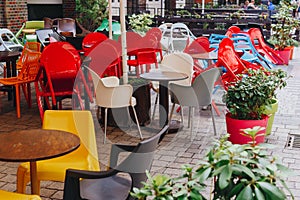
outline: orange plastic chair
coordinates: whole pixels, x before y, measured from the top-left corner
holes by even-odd
[[[32,51],[27,48],[23,50],[22,67],[17,77],[4,78],[0,79],[0,83],[4,85],[5,86],[14,86],[15,88],[15,97],[16,105],[17,117],[19,118],[21,117],[20,110],[20,86],[22,86],[23,92],[28,104],[28,107],[31,107],[31,94],[30,83],[36,81],[36,79],[38,72],[40,68],[39,60],[42,53],[38,52]]]
[[[247,74],[249,68],[254,69],[254,70],[262,68],[262,66],[256,65],[246,61],[240,59],[239,55],[235,52],[232,40],[228,38],[224,38],[220,43],[218,53],[218,60],[216,64],[216,66],[220,67],[224,67],[226,68],[226,72],[222,74],[222,81],[225,88],[226,89],[231,84],[242,78],[243,77],[238,75]]]
[[[76,49],[70,44],[66,42],[56,42],[50,44],[46,46],[42,53],[41,58],[41,68],[38,75],[38,81],[35,82],[35,86],[37,98],[37,101],[40,113],[41,119],[43,119],[44,108],[42,100],[45,99],[45,102],[48,109],[54,108],[55,110],[57,107],[57,102],[59,102],[59,109],[62,109],[62,100],[66,98],[70,98],[74,97],[74,100],[78,100],[71,106],[79,106],[82,110],[84,107],[83,102],[81,96],[82,89],[81,85],[83,85],[83,89],[86,91],[90,101],[93,102],[93,99],[91,93],[84,77],[84,75],[80,67],[81,63],[80,57]],[[52,106],[50,106],[50,99],[51,97]]]
[[[84,38],[82,42],[82,46],[83,52],[84,52],[86,56],[87,55],[93,46],[100,43],[104,41],[109,38],[105,35],[105,34],[97,32],[92,32],[88,34],[84,37]]]
[[[11,192],[6,191],[2,190],[0,190],[0,195],[1,199],[14,200],[41,200],[41,198],[37,195],[32,195],[22,194]]]
[[[252,42],[256,49],[257,49],[259,53],[261,53],[266,57],[274,64],[278,64],[283,62],[283,60],[276,51],[267,45],[264,41],[264,39],[260,30],[261,29],[255,28],[250,28],[248,32],[250,36]]]
[[[46,180],[59,181],[63,182],[64,181],[66,169],[70,168],[75,169],[98,171],[100,170],[98,159],[96,140],[95,136],[93,119],[90,111],[68,110],[48,110],[44,112],[43,129],[52,129],[66,131],[70,132],[79,136],[81,141],[80,147],[71,153],[63,156],[51,159],[40,161],[37,162],[37,176],[39,181]],[[25,162],[20,164],[18,168],[17,175],[17,193],[25,193],[26,185],[30,180],[30,171],[29,162]]]
[[[40,52],[41,50],[41,44],[38,42],[26,42],[24,46],[23,50],[19,59],[17,63],[16,64],[17,69],[18,71],[21,70],[23,63],[24,55],[24,51],[25,53],[24,49],[26,49],[26,48],[31,50],[33,51]]]

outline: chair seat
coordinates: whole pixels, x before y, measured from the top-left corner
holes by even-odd
[[[41,198],[37,195],[30,195],[22,194],[11,192],[6,191],[2,190],[0,190],[0,195],[1,199],[18,200],[41,200]]]
[[[85,179],[80,182],[80,193],[82,198],[92,200],[106,199],[109,200],[121,200],[126,199],[131,189],[131,180],[130,180],[125,177],[118,175],[101,179]]]

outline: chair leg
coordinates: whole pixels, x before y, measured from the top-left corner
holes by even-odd
[[[105,117],[104,121],[105,119],[104,126],[104,139],[103,143],[105,144],[106,143],[106,139],[107,127],[107,112],[108,108],[105,108]]]
[[[158,92],[155,99],[155,101],[152,115],[152,120],[154,120],[155,113],[158,101]]]
[[[189,107],[188,116],[188,128],[190,128],[191,124],[191,107]]]
[[[135,108],[134,107],[133,105],[132,107],[136,121],[137,127],[138,127],[138,131],[140,136],[140,139],[143,140],[143,138],[140,127],[136,112]]]
[[[16,104],[17,118],[20,118],[21,114],[20,113],[20,85],[16,84],[15,86],[15,90],[16,94],[15,92],[16,98]]]
[[[212,106],[210,106],[211,114],[213,125],[214,133],[215,137],[217,135],[215,123],[215,118],[214,118]]]
[[[191,109],[191,116],[188,117],[192,119],[191,120],[190,119],[191,123],[190,138],[192,142],[193,136],[193,126],[194,116],[194,112],[195,108],[193,106]]]
[[[174,110],[175,106],[175,103],[173,103],[169,117],[169,124],[171,121]]]

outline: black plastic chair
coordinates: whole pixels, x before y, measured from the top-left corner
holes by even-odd
[[[111,200],[134,199],[129,195],[133,187],[142,188],[142,181],[146,181],[147,177],[145,171],[150,169],[157,145],[161,137],[167,130],[169,126],[165,126],[159,133],[152,137],[139,143],[135,146],[128,145],[114,144],[112,145],[110,159],[110,169],[106,171],[88,171],[67,169],[64,187],[64,200],[79,200],[83,199],[96,200]],[[132,152],[119,164],[117,164],[119,154],[123,152]],[[118,173],[125,173],[130,176],[131,180],[121,175]]]

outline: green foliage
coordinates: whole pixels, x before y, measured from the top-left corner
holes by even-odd
[[[154,17],[149,14],[145,13],[141,14],[137,14],[139,15],[134,14],[131,16],[129,16],[129,23],[131,27],[131,29],[138,33],[143,34],[149,30],[153,22],[152,18]]]
[[[250,120],[254,120],[261,119],[264,113],[266,107],[273,103],[272,99],[276,97],[276,90],[282,88],[286,86],[286,79],[287,75],[284,71],[280,69],[276,70],[272,70],[267,72],[261,69],[259,70],[249,70],[249,75],[243,78],[232,85],[228,87],[228,91],[224,94],[223,99],[225,103],[232,118],[243,120],[243,119]]]
[[[289,169],[278,162],[275,157],[270,156],[266,151],[271,147],[266,144],[255,145],[255,142],[251,144],[233,144],[227,140],[228,135],[219,138],[203,160],[201,160],[197,166],[193,167],[187,165],[183,166],[183,174],[179,177],[175,178],[171,178],[167,176],[158,174],[152,178],[147,172],[149,182],[143,183],[144,187],[139,189],[135,187],[131,195],[140,200],[146,200],[147,198],[159,200],[199,200],[206,199],[202,191],[208,186],[207,183],[212,183],[213,190],[211,199],[216,200],[238,200],[257,199],[261,200],[266,199],[279,200],[283,200],[287,199],[285,191],[289,192],[293,200],[293,195],[286,185],[285,178],[292,174]],[[253,138],[262,127],[254,127],[256,128],[246,130],[249,137]]]
[[[107,6],[108,4],[106,0],[76,0],[76,16],[78,21],[87,29],[91,31],[94,31],[101,23],[103,19],[108,17]]]
[[[292,38],[292,32],[297,28],[299,28],[299,20],[293,17],[292,14],[293,7],[289,2],[285,1],[280,1],[279,6],[277,13],[273,15],[273,19],[274,18],[276,22],[271,25],[272,30],[273,32],[269,40],[269,42],[273,44],[277,50],[282,50],[286,47],[291,46],[298,46],[298,42]]]

